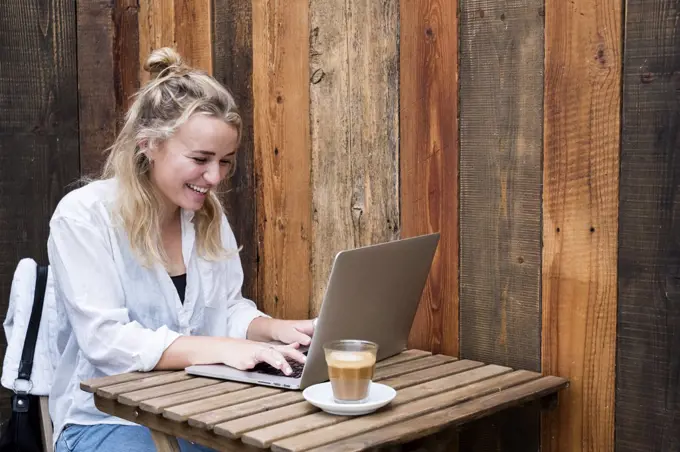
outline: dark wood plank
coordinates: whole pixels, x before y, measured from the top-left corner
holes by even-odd
[[[408,237],[433,232],[441,232],[441,238],[428,279],[418,308],[409,339],[410,346],[454,356],[458,355],[458,164],[457,88],[455,81],[457,77],[457,2],[436,0],[400,0],[400,67],[405,69],[400,70],[400,157],[401,237]]]
[[[543,250],[542,267],[542,370],[544,374],[562,376],[572,380],[572,387],[568,390],[558,408],[542,417],[542,449],[547,452],[580,450],[587,451],[611,451],[614,447],[614,406],[617,299],[618,184],[620,139],[620,98],[622,1],[618,0],[548,0],[545,6],[546,18],[544,136]]]
[[[619,232],[619,275],[618,332],[616,368],[616,411],[615,442],[616,450],[622,452],[668,451],[680,449],[680,198],[680,108],[678,93],[680,86],[680,6],[676,0],[628,0],[626,6],[624,69]]]
[[[139,66],[138,9],[136,0],[113,2],[107,0],[95,0],[84,2],[77,2],[78,42],[78,94],[80,129],[80,153],[81,175],[94,176],[102,169],[106,149],[112,145],[120,128],[130,98],[139,86],[138,81]]]
[[[543,74],[543,0],[461,0],[460,90],[460,229],[461,233],[460,292],[460,352],[462,357],[540,372],[541,189]]]
[[[399,237],[398,156],[398,122],[399,72],[398,39],[399,17],[398,2],[316,0],[309,3],[310,27],[310,105],[313,227],[312,234],[312,317],[319,312],[335,255],[342,250],[394,240]]]
[[[311,165],[309,111],[309,3],[305,1],[287,2],[280,0],[253,0],[253,67],[255,167],[257,183],[258,279],[258,294],[259,302],[267,314],[277,318],[292,319],[306,318],[310,315],[311,274],[308,270],[311,258],[312,194],[310,179]]]
[[[540,346],[541,330],[540,305],[541,261],[541,207],[543,107],[543,51],[544,41],[543,0],[461,0],[460,37],[460,229],[460,356],[539,372],[541,368]],[[501,413],[492,419],[479,421],[460,432],[461,450],[477,452],[495,450],[538,450],[540,431],[538,411],[529,408],[528,419],[515,413]],[[523,435],[525,449],[518,449],[512,439]]]
[[[255,301],[260,309],[263,309],[263,301],[257,294],[258,265],[256,220],[257,216],[256,190],[254,166],[253,94],[252,1],[213,0],[213,76],[229,90],[235,98],[242,120],[243,129],[241,143],[237,156],[237,166],[235,174],[226,184],[224,192],[220,196],[237,241],[243,248],[240,254],[244,273],[243,295]]]
[[[18,262],[21,258],[30,257],[42,264],[47,264],[46,241],[49,233],[48,222],[54,208],[66,191],[66,186],[79,176],[76,38],[76,19],[75,2],[64,0],[27,0],[19,2],[0,2],[0,322],[5,320],[12,278]],[[0,422],[7,421],[10,412],[9,392],[4,390],[0,394]],[[0,337],[0,359],[4,359],[5,337],[3,333]]]
[[[486,416],[493,414],[501,410],[533,401],[554,393],[566,387],[567,380],[557,377],[550,376],[541,378],[500,391],[495,391],[484,396],[418,417],[418,422],[408,421],[394,424],[339,441],[331,445],[327,445],[310,451],[344,452],[361,451],[374,446],[386,446],[403,443],[434,434],[445,429]]]

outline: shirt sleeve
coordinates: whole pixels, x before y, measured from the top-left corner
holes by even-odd
[[[90,362],[107,374],[137,371],[150,371],[155,367],[165,349],[181,335],[164,326],[154,330],[145,327],[135,321],[131,321],[126,307],[123,289],[106,238],[92,225],[69,218],[59,217],[50,222],[50,236],[48,240],[48,255],[58,297],[64,304],[65,310],[79,347]]]

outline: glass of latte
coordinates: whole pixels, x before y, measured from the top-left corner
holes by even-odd
[[[374,374],[378,345],[372,342],[360,340],[339,340],[324,344],[325,357],[334,398],[337,403],[360,403],[367,399],[370,385]]]

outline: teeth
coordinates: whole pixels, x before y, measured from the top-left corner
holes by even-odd
[[[188,187],[197,192],[204,194],[208,192],[208,188],[204,188],[196,186],[197,185],[187,184]]]

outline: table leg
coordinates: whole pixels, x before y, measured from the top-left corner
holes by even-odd
[[[179,445],[175,437],[166,434],[155,430],[151,430],[152,438],[156,446],[157,452],[180,452]]]

